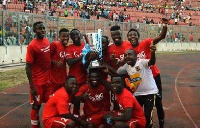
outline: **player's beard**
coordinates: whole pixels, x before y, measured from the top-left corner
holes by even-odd
[[[92,88],[96,88],[98,85],[98,81],[93,82],[95,81],[90,81],[90,85]]]
[[[131,40],[131,44],[133,47],[137,47],[139,43],[138,40],[139,39],[133,39],[135,40]]]

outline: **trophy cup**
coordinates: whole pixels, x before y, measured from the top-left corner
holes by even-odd
[[[83,64],[87,63],[86,62],[85,57],[88,52],[93,51],[97,52],[98,54],[98,58],[96,60],[92,61],[91,61],[89,66],[93,68],[97,68],[101,66],[100,60],[101,62],[102,58],[102,30],[100,29],[98,29],[98,33],[87,33],[85,37],[83,37],[84,43],[85,41],[85,46],[83,50]]]

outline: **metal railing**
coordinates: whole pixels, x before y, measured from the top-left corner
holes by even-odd
[[[69,29],[70,30],[74,28],[76,28],[80,30],[83,34],[91,32],[97,32],[98,29],[102,29],[103,33],[103,35],[107,35],[110,39],[110,27],[114,25],[119,25],[121,28],[124,41],[125,40],[127,40],[127,32],[128,32],[130,28],[135,28],[139,30],[141,36],[140,37],[141,40],[147,38],[151,37],[155,37],[159,35],[162,29],[162,27],[160,27],[156,24],[149,25],[149,24],[134,23],[132,22],[125,23],[106,20],[105,21],[99,20],[74,19],[71,19],[63,17],[53,17],[42,15],[38,15],[30,13],[26,13],[7,11],[1,10],[0,13],[0,45],[6,46],[13,45],[26,45],[30,43],[30,42],[34,37],[35,36],[32,30],[32,26],[34,22],[38,21],[42,21],[45,23],[46,29],[46,35],[49,39],[51,43],[54,39],[55,41],[58,36],[57,34],[59,30],[59,29],[64,27]],[[173,25],[169,25],[168,28],[167,36],[166,37],[162,42],[167,42],[171,43],[176,42],[191,42],[190,39],[190,35],[192,32],[194,38],[192,42],[200,42],[200,27],[198,26],[189,26]],[[174,37],[175,32],[178,35],[176,39]]]

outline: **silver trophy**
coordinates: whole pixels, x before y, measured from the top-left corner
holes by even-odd
[[[99,28],[97,33],[87,33],[85,37],[84,42],[86,42],[84,49],[83,54],[86,54],[91,51],[94,51],[98,53],[98,58],[95,60],[90,62],[90,67],[100,67],[101,63],[100,65],[100,61],[102,60],[102,30],[100,29]],[[83,65],[85,62],[85,57],[83,57]]]

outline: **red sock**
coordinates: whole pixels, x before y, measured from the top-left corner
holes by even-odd
[[[40,128],[39,121],[39,116],[36,110],[35,109],[31,109],[31,118],[30,116],[31,120],[31,128]]]

